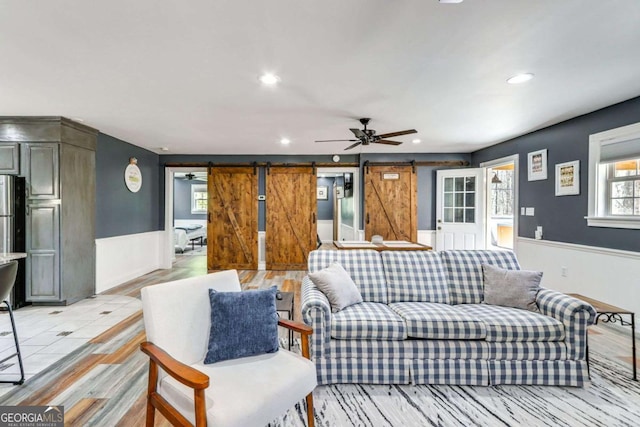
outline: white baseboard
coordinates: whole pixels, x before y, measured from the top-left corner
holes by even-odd
[[[96,239],[96,294],[100,293],[162,267],[164,261],[166,241],[164,230],[99,239]]]
[[[266,270],[266,231],[259,231],[258,234],[258,270]]]
[[[418,230],[417,233],[417,242],[435,248],[436,236],[436,231],[434,230]]]
[[[516,251],[518,259],[523,269],[540,271],[544,272],[542,282],[544,287],[567,293],[578,293],[637,313],[640,312],[640,252],[625,251],[612,249],[518,237],[516,241]],[[563,276],[563,269],[567,274]]]

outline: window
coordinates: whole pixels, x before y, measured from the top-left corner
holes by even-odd
[[[586,218],[589,226],[640,229],[640,123],[639,123],[595,134],[590,136],[589,155],[589,186],[588,190],[589,204],[589,210]]]
[[[447,223],[475,223],[475,177],[446,177],[444,180],[444,212],[443,221]]]
[[[207,184],[191,184],[191,214],[200,214],[207,213],[208,196],[207,195]]]
[[[607,165],[607,170],[608,210],[610,215],[628,215],[640,217],[640,158],[638,159],[626,160],[613,163]]]

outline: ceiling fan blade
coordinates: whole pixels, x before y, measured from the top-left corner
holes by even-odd
[[[354,148],[362,143],[363,142],[359,141],[355,143],[346,148],[345,147],[345,151]]]
[[[351,128],[350,131],[352,131],[357,138],[362,139],[367,137],[367,136],[363,131],[359,129]]]
[[[384,139],[385,138],[399,136],[404,135],[417,133],[418,132],[414,129],[410,129],[412,130],[407,130],[377,135],[379,137]]]
[[[377,143],[391,145],[398,145],[402,144],[402,142],[387,140],[379,140],[377,141],[372,141],[373,143]]]
[[[314,142],[349,142],[360,141],[357,139],[344,139],[340,140],[317,140]]]

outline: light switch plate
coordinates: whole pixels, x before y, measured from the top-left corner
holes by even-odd
[[[526,216],[526,209],[525,207],[521,207],[520,212],[520,214],[524,216],[525,214]]]
[[[534,207],[527,207],[526,209],[526,213],[524,213],[528,216],[534,216],[534,211],[535,213]]]

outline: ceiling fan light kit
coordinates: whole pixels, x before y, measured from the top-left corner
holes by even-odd
[[[411,134],[418,133],[415,129],[387,133],[378,135],[374,129],[368,129],[367,126],[371,118],[362,118],[358,120],[363,125],[363,129],[350,128],[351,131],[357,139],[327,140],[317,140],[314,142],[355,142],[344,150],[349,150],[361,145],[365,146],[373,143],[389,145],[399,145],[403,143],[400,141],[396,141],[385,139],[387,138]]]

